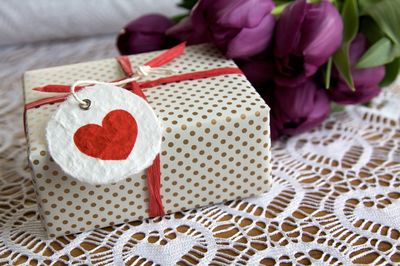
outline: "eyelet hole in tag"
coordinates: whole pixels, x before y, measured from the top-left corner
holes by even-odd
[[[89,110],[89,109],[91,105],[91,101],[88,99],[83,99],[82,101],[85,103],[79,103],[79,107],[83,110]]]

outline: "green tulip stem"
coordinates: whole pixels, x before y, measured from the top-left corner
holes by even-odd
[[[307,3],[314,4],[320,3],[322,1],[320,0],[307,0]]]
[[[330,88],[331,73],[332,67],[332,61],[333,63],[332,57],[330,57],[326,65],[325,74],[325,88],[328,89]]]
[[[285,3],[277,6],[272,10],[271,14],[276,17],[280,17],[279,16],[283,11],[290,3],[289,1],[289,3]]]

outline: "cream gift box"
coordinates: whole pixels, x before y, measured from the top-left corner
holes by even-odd
[[[161,153],[161,195],[165,213],[171,213],[235,199],[249,197],[267,191],[271,185],[269,114],[269,108],[244,76],[239,74],[229,74],[213,77],[165,84],[143,90],[163,126],[163,134]],[[54,103],[26,110],[25,119],[29,158],[41,217],[48,236],[51,237],[80,232],[148,217],[148,193],[145,173],[127,177],[124,181],[108,185],[92,185],[81,182],[65,174],[48,154],[45,136],[45,127],[50,117],[60,103]],[[24,74],[25,103],[60,94],[34,91],[33,88],[49,84],[71,84],[77,80],[92,80],[111,81],[125,76],[114,58],[98,61],[30,71]],[[226,67],[236,67],[233,61],[225,59],[214,47],[208,45],[188,46],[183,54],[166,65],[183,73]],[[130,56],[131,63],[135,66],[143,64],[161,52],[154,52]]]

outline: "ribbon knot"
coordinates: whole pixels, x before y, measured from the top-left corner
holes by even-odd
[[[136,75],[140,77],[144,77],[148,76],[152,74],[159,75],[169,75],[176,74],[177,72],[177,70],[171,68],[157,67],[152,67],[148,65],[142,65],[137,68]],[[135,76],[135,75],[136,74],[132,75]]]

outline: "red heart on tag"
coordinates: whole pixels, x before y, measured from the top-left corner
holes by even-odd
[[[123,160],[127,158],[131,152],[135,144],[138,132],[137,124],[135,118],[128,112],[124,110],[113,110],[106,115],[103,120],[101,126],[96,124],[88,124],[81,127],[74,133],[74,142],[78,149],[83,153],[89,156],[103,160]]]

